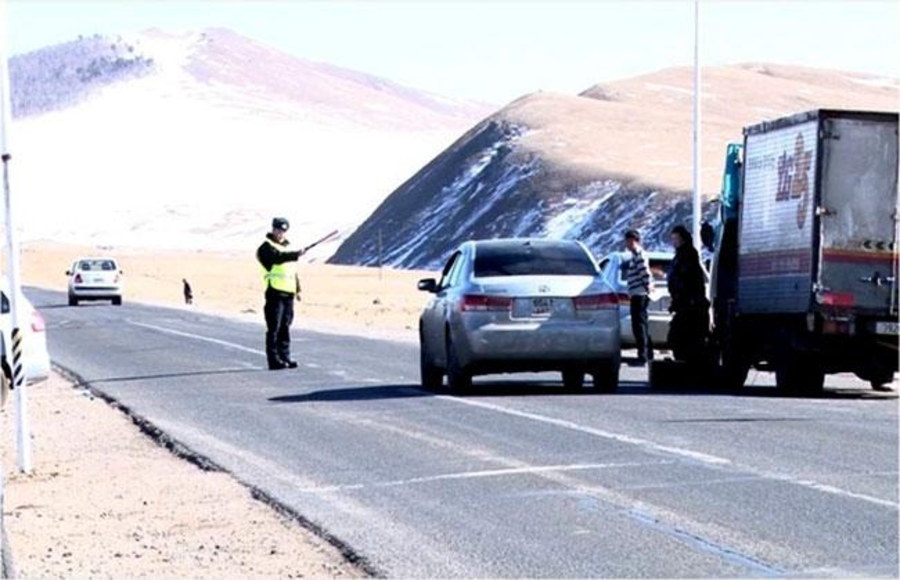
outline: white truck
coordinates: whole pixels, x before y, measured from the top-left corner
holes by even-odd
[[[713,306],[713,344],[723,377],[733,386],[744,385],[750,367],[774,369],[779,390],[810,393],[822,389],[825,373],[852,372],[879,389],[891,381],[898,368],[898,113],[816,110],[744,128],[744,145],[729,145],[710,292]]]

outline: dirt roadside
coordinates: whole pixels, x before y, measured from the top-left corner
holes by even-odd
[[[29,407],[33,436],[34,471],[29,475],[18,474],[15,467],[13,400],[8,401],[0,414],[3,438],[2,465],[6,479],[4,517],[17,576],[25,578],[117,577],[240,578],[265,577],[363,577],[363,571],[346,561],[339,550],[252,496],[250,492],[226,473],[205,471],[162,448],[141,432],[128,416],[55,374],[50,380],[29,389]]]

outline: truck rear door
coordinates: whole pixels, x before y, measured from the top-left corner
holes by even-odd
[[[898,124],[896,115],[884,115],[877,117],[826,118],[822,121],[823,139],[820,207],[818,207],[820,236],[819,302],[874,315],[895,315],[897,311],[897,257],[896,248],[898,177]]]

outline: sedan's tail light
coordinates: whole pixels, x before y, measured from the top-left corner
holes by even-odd
[[[574,300],[574,305],[577,310],[598,310],[602,309],[615,308],[619,306],[619,297],[615,294],[608,293],[604,294],[578,296]]]
[[[507,311],[511,309],[512,305],[512,299],[508,297],[496,296],[474,295],[463,295],[461,302],[461,311]]]
[[[119,284],[120,282],[120,277],[117,273],[114,279],[114,283],[116,284]]]
[[[33,310],[31,318],[31,327],[32,331],[36,333],[45,331],[45,322],[42,316],[38,310]]]
[[[83,282],[83,279],[80,273],[79,273],[75,275],[74,282],[77,284],[79,284]]]

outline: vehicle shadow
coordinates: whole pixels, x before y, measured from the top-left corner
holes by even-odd
[[[71,306],[66,303],[48,303],[44,304],[40,303],[34,303],[33,306],[39,311],[59,309],[69,309],[92,308],[107,306],[112,306],[108,300],[100,300],[96,301],[93,301],[81,303],[77,306]],[[121,306],[116,306],[116,308],[121,308]]]
[[[319,390],[302,394],[271,397],[269,401],[275,403],[334,402],[433,397],[437,396],[494,397],[563,396],[597,396],[591,388],[585,388],[578,391],[566,390],[561,384],[550,381],[494,381],[488,380],[480,382],[476,380],[473,388],[465,395],[452,394],[445,386],[439,389],[429,390],[417,384],[350,386]],[[623,382],[621,388],[637,388],[639,383]]]
[[[418,384],[346,385],[303,393],[270,397],[267,401],[278,404],[324,402],[342,402],[424,398],[439,396],[453,396],[467,398],[536,397],[556,396],[565,397],[605,397],[628,396],[662,397],[669,396],[709,396],[764,399],[771,398],[819,399],[885,401],[896,403],[897,394],[853,389],[826,389],[821,393],[805,396],[784,394],[771,387],[749,387],[729,392],[710,385],[698,384],[653,391],[645,381],[621,380],[618,392],[610,394],[599,393],[588,387],[576,391],[564,389],[561,383],[552,381],[476,380],[472,389],[464,395],[451,393],[446,387],[432,390],[425,389]]]

